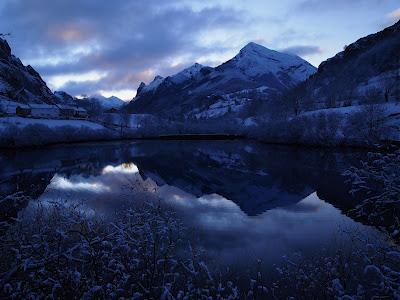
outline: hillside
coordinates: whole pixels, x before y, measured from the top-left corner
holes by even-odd
[[[377,33],[366,36],[347,46],[344,50],[333,57],[321,63],[316,73],[312,76],[297,89],[293,91],[301,101],[302,107],[305,110],[344,106],[348,106],[356,104],[366,104],[372,102],[388,102],[400,98],[400,21],[395,24]]]
[[[0,96],[3,100],[7,98],[16,101],[26,103],[46,103],[50,104],[58,100],[53,94],[41,77],[38,72],[33,69],[30,65],[24,66],[20,60],[20,59],[11,54],[11,49],[6,40],[0,38]]]

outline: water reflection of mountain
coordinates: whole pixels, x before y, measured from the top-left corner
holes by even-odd
[[[0,199],[17,191],[23,191],[26,195],[36,198],[45,190],[51,179],[56,174],[68,177],[75,175],[87,176],[100,174],[103,168],[108,165],[116,165],[126,162],[132,162],[137,165],[142,176],[151,178],[159,185],[168,184],[179,188],[198,197],[207,194],[216,193],[234,202],[248,215],[253,216],[276,207],[282,207],[299,202],[312,192],[317,191],[318,196],[338,207],[345,209],[353,205],[347,191],[340,173],[351,164],[359,160],[364,154],[357,152],[341,152],[333,150],[310,149],[275,146],[270,146],[244,141],[142,141],[127,143],[109,143],[60,146],[36,149],[0,152]]]
[[[136,152],[143,155],[136,156],[133,161],[138,167],[142,174],[151,178],[159,184],[167,183],[197,196],[214,193],[218,194],[236,203],[247,215],[256,215],[270,209],[297,203],[316,190],[318,196],[340,208],[352,207],[354,204],[340,174],[352,164],[356,163],[365,154],[361,152],[343,152],[332,150],[263,145],[258,143],[231,141],[222,141],[212,142],[208,141],[192,142],[188,141],[176,142],[163,142],[162,147],[157,146],[158,141],[139,143],[135,144]]]

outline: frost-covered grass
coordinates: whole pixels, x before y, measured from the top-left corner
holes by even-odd
[[[65,206],[58,203],[48,204],[40,203],[35,204],[16,220],[14,224],[1,239],[0,280],[0,298],[23,299],[103,299],[199,299],[210,297],[216,299],[238,299],[238,291],[232,282],[220,281],[218,277],[213,277],[198,252],[187,243],[179,222],[172,212],[161,209],[159,205],[148,204],[128,211],[113,222],[109,222],[84,212],[78,207]]]
[[[313,257],[305,258],[298,254],[288,254],[283,265],[275,266],[274,275],[266,274],[257,266],[248,266],[254,270],[246,283],[238,282],[246,270],[229,271],[229,266],[214,267],[207,260],[207,254],[191,241],[189,229],[184,227],[173,211],[166,209],[157,199],[137,205],[111,219],[105,219],[80,205],[72,206],[57,202],[32,201],[0,238],[0,299],[335,299],[369,299],[373,296],[385,296],[391,299],[400,299],[400,250],[383,243],[371,242],[359,236],[354,236],[353,242],[343,245],[338,242],[336,251],[319,252]]]
[[[304,258],[299,253],[286,257],[286,264],[276,267],[280,275],[272,285],[276,299],[340,299],[344,300],[373,299],[400,299],[400,253],[398,247],[390,247],[385,243],[369,243],[368,238],[360,236],[353,236],[352,242],[342,245],[338,244],[337,249],[333,254],[329,251],[323,251],[310,258]]]

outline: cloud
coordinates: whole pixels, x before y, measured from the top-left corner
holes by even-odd
[[[358,7],[365,5],[369,7],[376,5],[382,4],[383,0],[354,0],[350,1],[346,0],[337,0],[333,1],[329,0],[303,0],[297,4],[293,9],[299,11],[307,11],[315,14],[316,11],[337,10],[341,11],[349,7]]]
[[[273,49],[285,48],[293,53],[308,56],[315,65],[324,60],[319,47],[306,45],[318,45],[324,48],[323,55],[333,55],[340,50],[343,41],[350,42],[371,32],[375,23],[397,16],[398,0],[336,0],[263,1],[253,0],[245,3],[241,1],[193,0],[117,0],[107,1],[81,0],[72,6],[70,0],[0,0],[0,27],[2,32],[12,32],[9,42],[14,52],[25,64],[31,64],[49,84],[50,88],[64,90],[74,95],[103,91],[124,91],[131,90],[133,94],[141,81],[150,82],[157,74],[168,76],[196,62],[215,66],[233,56],[247,41],[257,40]],[[86,74],[106,74],[100,78],[86,78]],[[386,12],[391,12],[386,19]]]
[[[103,1],[81,0],[78,5],[71,5],[70,0],[7,0],[0,8],[0,29],[12,32],[14,38],[10,40],[14,53],[27,63],[31,63],[47,81],[56,82],[51,78],[63,75],[66,79],[70,74],[70,80],[64,80],[65,84],[51,86],[52,88],[63,89],[72,94],[91,93],[93,89],[105,90],[130,89],[135,90],[140,82],[150,80],[147,70],[151,70],[155,73],[161,72],[166,76],[173,59],[180,56],[186,58],[181,64],[188,64],[197,58],[219,50],[215,45],[204,46],[196,40],[200,34],[212,29],[232,30],[244,25],[247,19],[237,10],[216,5],[193,10],[191,3],[184,3],[177,0],[170,1],[142,0],[123,0]],[[78,75],[93,72],[108,74],[98,80],[73,80]]]
[[[400,8],[396,9],[392,11],[388,14],[387,13],[387,18],[393,21],[397,21],[400,20]]]
[[[322,53],[322,51],[320,47],[311,45],[295,45],[279,50],[282,52],[283,52],[300,56],[308,56]]]

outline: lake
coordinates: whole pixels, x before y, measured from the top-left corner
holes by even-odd
[[[71,204],[80,204],[85,211],[100,215],[107,220],[112,220],[115,215],[144,201],[146,193],[155,196],[165,209],[172,209],[191,233],[191,240],[204,249],[211,261],[218,265],[246,269],[261,259],[266,270],[281,262],[283,257],[297,253],[312,255],[323,249],[332,250],[340,243],[346,244],[356,235],[374,236],[379,235],[375,229],[352,220],[347,214],[358,202],[349,195],[349,188],[341,174],[352,165],[357,165],[366,155],[366,151],[354,150],[324,149],[266,145],[246,140],[214,141],[138,141],[64,145],[35,149],[8,150],[0,152],[0,199],[19,191],[37,201],[58,201]],[[29,203],[25,202],[1,207],[1,220],[11,220],[21,211],[29,208]]]

